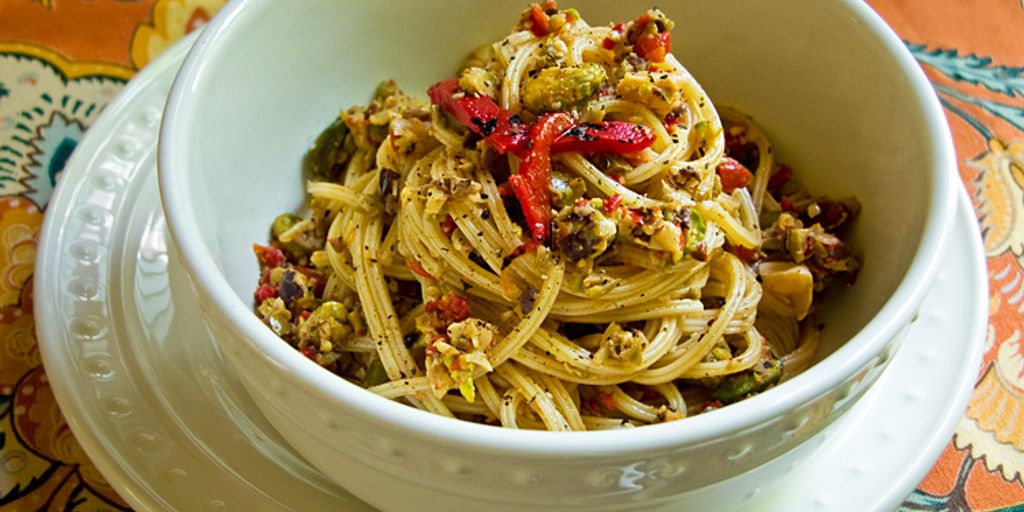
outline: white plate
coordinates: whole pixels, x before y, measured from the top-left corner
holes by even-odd
[[[39,342],[52,389],[77,439],[105,477],[131,505],[141,510],[335,510],[352,512],[370,509],[304,463],[276,434],[228,368],[202,322],[190,283],[169,247],[155,176],[155,144],[161,113],[171,81],[193,38],[188,38],[148,66],[94,124],[69,163],[47,211],[36,270],[36,316]],[[745,510],[890,510],[896,507],[934,464],[966,406],[980,360],[986,317],[987,290],[980,239],[967,198],[962,193],[955,238],[939,277],[901,349],[877,384],[831,431],[822,449],[779,487],[753,498]]]

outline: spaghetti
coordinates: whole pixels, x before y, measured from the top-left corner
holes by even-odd
[[[443,415],[511,427],[565,431],[616,428],[661,422],[705,412],[755,394],[802,370],[812,360],[818,331],[810,316],[819,293],[832,282],[851,283],[860,263],[833,233],[857,213],[856,202],[814,198],[793,177],[790,168],[774,163],[768,141],[749,118],[728,110],[717,111],[698,83],[670,52],[672,22],[656,9],[615,26],[591,27],[573,9],[559,10],[549,3],[529,7],[509,37],[475,50],[456,76],[429,88],[430,105],[402,93],[392,81],[382,84],[369,106],[348,109],[320,135],[303,162],[315,178],[308,183],[309,211],[305,217],[285,213],[274,221],[270,246],[255,245],[263,274],[256,293],[257,312],[274,332],[325,368],[380,395]]]

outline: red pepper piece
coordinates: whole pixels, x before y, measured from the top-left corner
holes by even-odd
[[[700,412],[707,412],[725,407],[723,403],[717,400],[712,401],[707,401],[702,404],[700,408]]]
[[[507,183],[502,183],[497,187],[498,189],[499,196],[504,197],[510,197],[514,195],[511,185]]]
[[[406,262],[406,266],[415,273],[419,275],[428,279],[435,280],[436,278],[427,272],[417,260],[413,259],[408,259]]]
[[[442,107],[462,124],[475,133],[485,138],[492,147],[501,154],[512,152],[517,154],[525,150],[528,143],[529,126],[502,108],[491,97],[466,95],[457,98],[454,94],[462,92],[457,79],[452,78],[437,83],[428,89],[428,95],[433,103]]]
[[[451,238],[452,234],[457,227],[457,225],[454,219],[451,215],[447,215],[442,226],[442,230],[449,239]]]
[[[257,244],[253,244],[253,249],[261,265],[262,266],[274,268],[282,266],[285,262],[286,258],[281,249],[275,246],[264,246]]]
[[[781,165],[777,171],[769,178],[767,185],[767,189],[770,193],[774,194],[787,182],[791,179],[793,172],[791,168],[787,165]]]
[[[642,210],[635,208],[628,208],[628,212],[633,223],[639,226],[644,225],[645,221],[644,215]]]
[[[470,307],[468,301],[463,297],[453,292],[451,292],[441,298],[432,300],[427,302],[424,309],[428,313],[433,313],[447,324],[458,322],[465,320],[469,317],[470,311]]]
[[[782,196],[779,202],[782,210],[786,212],[795,212],[796,208],[789,196]]]
[[[449,296],[449,316],[455,321],[463,321],[469,317],[469,303],[465,298],[460,295],[452,293]]]
[[[732,246],[733,253],[742,260],[748,263],[752,263],[757,260],[757,255],[755,250],[742,247],[743,246]]]
[[[736,160],[726,156],[718,165],[716,169],[722,183],[723,191],[730,195],[735,189],[745,187],[749,184],[753,176],[743,165]]]
[[[652,388],[645,386],[641,388],[642,395],[641,400],[647,402],[653,401],[658,399],[662,397],[662,394]]]
[[[682,110],[675,110],[677,111],[670,112],[663,118],[663,123],[667,129],[669,129],[670,133],[674,133],[675,127],[679,122]]]
[[[551,215],[551,201],[550,184],[551,166],[550,157],[552,144],[559,136],[573,125],[572,117],[565,112],[545,114],[530,129],[531,149],[520,164],[518,174],[511,176],[509,181],[520,203],[529,229],[534,240],[542,241],[547,240]]]
[[[529,18],[531,26],[530,27],[531,32],[537,37],[542,37],[548,34],[549,28],[549,17],[541,6],[537,4],[532,4],[530,11]]]
[[[603,207],[606,214],[609,215],[615,210],[619,208],[622,203],[622,197],[618,194],[614,194],[605,200]]]
[[[606,153],[614,153],[618,154],[636,152],[646,148],[653,144],[655,136],[652,130],[644,126],[628,122],[610,121],[599,123],[582,123],[574,126],[557,137],[550,150],[554,153],[574,151],[585,154]]]
[[[523,243],[514,249],[506,256],[506,260],[511,260],[524,254],[536,251],[541,244],[533,239],[526,238]]]
[[[604,392],[599,392],[599,399],[601,403],[606,410],[613,410],[617,409],[617,404],[612,393]]]
[[[625,27],[625,22],[620,22],[613,26],[610,36],[605,38],[602,43],[603,48],[610,50],[614,49],[618,42],[621,41]]]
[[[318,350],[310,345],[308,345],[300,349],[300,352],[309,359],[316,362],[316,357]]]
[[[437,335],[432,338],[428,343],[425,349],[425,354],[430,357],[436,357],[440,356],[440,352],[435,345],[439,341],[444,341],[447,343],[449,340],[447,336],[441,335]]]
[[[730,129],[725,130],[724,136],[726,151],[730,156],[742,151],[744,146],[748,144],[745,140],[744,135],[746,130],[744,126],[742,130],[735,133]]]
[[[826,199],[819,199],[817,202],[823,209],[820,219],[816,219],[826,231],[832,231],[846,222],[853,214],[849,206],[841,202],[832,202]]]
[[[671,50],[671,34],[667,32],[653,34],[646,34],[639,39],[634,47],[634,52],[640,57],[651,62],[664,62],[667,55]]]
[[[269,284],[262,284],[257,290],[255,295],[257,303],[261,303],[267,299],[278,296],[278,292],[277,288]]]
[[[634,26],[636,30],[643,30],[653,19],[650,14],[644,13],[636,18],[634,21]]]

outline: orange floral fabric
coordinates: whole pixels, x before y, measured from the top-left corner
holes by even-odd
[[[225,0],[0,0],[0,509],[6,512],[75,510],[90,511],[128,510],[128,506],[95,468],[75,440],[58,407],[41,364],[32,311],[32,283],[34,260],[45,207],[63,166],[87,128],[124,85],[142,67],[186,33],[205,23]]]
[[[0,0],[0,510],[127,510],[127,506],[84,455],[61,416],[41,366],[32,317],[33,263],[45,207],[66,160],[105,104],[115,96],[127,80],[176,40],[206,22],[225,0]],[[986,352],[972,400],[951,441],[933,470],[901,507],[903,511],[955,511],[1024,510],[1024,343],[1021,331],[1024,321],[1024,38],[1024,1],[869,0],[869,4],[895,28],[931,79],[946,110],[956,143],[961,176],[974,204],[983,233],[988,260],[991,307]]]
[[[991,307],[984,360],[972,398],[951,442],[930,474],[904,505],[904,510],[1024,510],[1024,347],[1021,336],[1024,325],[1024,42],[1019,33],[1024,24],[1024,1],[938,2],[922,0],[876,1],[869,2],[906,42],[934,85],[950,122],[960,163],[960,175],[972,199],[982,231],[988,263]]]

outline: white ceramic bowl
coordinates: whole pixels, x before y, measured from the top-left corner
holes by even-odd
[[[481,43],[503,36],[516,20],[524,2],[304,1],[243,0],[230,3],[206,30],[185,62],[170,96],[160,142],[160,185],[169,226],[210,325],[226,356],[267,417],[302,455],[333,479],[372,504],[387,510],[491,510],[680,508],[680,500],[694,510],[725,510],[778,480],[820,442],[820,432],[847,410],[877,378],[915,313],[935,271],[954,204],[954,155],[942,111],[926,80],[898,38],[863,2],[852,0],[806,2],[795,0],[662,0],[657,4],[677,22],[673,49],[716,101],[751,113],[766,129],[780,156],[817,193],[857,196],[864,205],[851,240],[866,264],[855,287],[832,295],[823,314],[826,323],[819,360],[810,370],[768,392],[710,414],[635,430],[565,434],[509,430],[446,419],[374,396],[324,371],[274,336],[252,312],[252,292],[259,274],[250,244],[264,240],[274,215],[298,208],[305,199],[298,166],[305,149],[342,107],[366,102],[380,79],[393,78],[413,93],[451,74],[464,55]],[[574,4],[591,24],[635,18],[648,5],[604,0]]]

